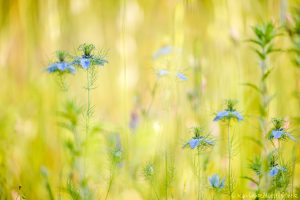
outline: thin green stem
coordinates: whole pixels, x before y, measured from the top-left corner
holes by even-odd
[[[55,199],[53,193],[48,179],[47,178],[46,187],[48,192],[49,198],[50,200],[54,200]]]
[[[115,167],[113,163],[113,166],[110,173],[111,173],[110,176],[110,178],[108,188],[105,196],[105,200],[107,200],[109,193],[111,189],[112,184],[114,176],[114,169]]]
[[[293,148],[292,155],[292,171],[291,180],[292,178],[291,183],[291,189],[292,199],[294,199],[294,193],[293,195],[294,189],[294,183],[295,167],[296,160],[297,152],[296,154],[297,148],[297,144],[295,144]]]
[[[165,171],[166,175],[165,184],[165,194],[166,200],[168,199],[168,164],[167,155],[167,151],[166,149],[165,156]]]
[[[228,134],[228,139],[227,137],[228,141],[227,140],[228,144],[228,182],[229,192],[230,200],[232,200],[232,190],[231,175],[231,147],[230,132],[230,119],[228,119],[228,124],[227,128]]]
[[[203,198],[202,197],[200,190],[201,192],[201,164],[200,153],[200,149],[198,146],[197,151],[197,158],[198,164],[197,162],[198,174],[198,189],[197,187],[198,195],[198,200]]]
[[[158,200],[160,199],[157,193],[153,184],[152,179],[150,182],[152,190],[153,190],[155,195]]]
[[[278,151],[280,162],[281,167],[284,163],[283,162],[282,153],[281,152],[282,150],[280,141],[278,139]],[[283,171],[284,170],[280,170],[280,174],[281,173],[283,178],[284,184],[286,184],[285,175]]]
[[[86,181],[86,162],[87,144],[86,145],[89,132],[90,114],[91,113],[90,98],[91,83],[90,80],[90,69],[92,68],[88,68],[86,71],[86,81],[87,99],[86,113],[85,122],[85,138],[83,142],[84,147],[83,158],[83,181]],[[86,198],[85,195],[86,194],[84,191],[84,199]]]
[[[146,112],[146,116],[148,116],[152,107],[154,101],[157,88],[158,84],[158,80],[156,79],[155,83],[151,92],[151,100]]]

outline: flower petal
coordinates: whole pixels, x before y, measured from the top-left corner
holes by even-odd
[[[73,74],[75,74],[76,70],[74,66],[72,65],[68,65],[70,66],[67,66],[66,70],[69,70],[67,71]]]
[[[243,118],[241,114],[237,111],[235,111],[230,113],[234,116],[235,116],[238,121],[244,120],[243,119]]]
[[[83,59],[80,59],[80,64],[84,69],[88,69],[91,63],[90,59],[85,58],[81,58]]]
[[[284,131],[278,130],[274,130],[273,129],[272,134],[275,139],[279,139],[284,133]]]
[[[156,59],[162,56],[170,54],[172,51],[172,47],[170,46],[164,46],[162,47],[156,51],[153,55],[153,59]]]
[[[295,141],[297,140],[290,134],[286,132],[285,134],[292,140]]]
[[[61,71],[63,71],[67,68],[68,64],[64,62],[61,62],[57,63],[57,68]]]
[[[160,69],[157,74],[159,77],[168,75],[169,73],[169,71],[165,69]]]
[[[226,118],[229,114],[229,112],[227,111],[221,111],[220,113],[219,111],[213,121],[218,121],[224,118],[225,116]]]
[[[177,73],[177,78],[184,81],[188,80],[188,79],[185,75],[181,73]]]
[[[278,174],[278,170],[279,171],[277,166],[274,167],[270,170],[269,175],[272,177],[276,176]]]
[[[197,147],[199,145],[200,141],[199,139],[191,139],[189,142],[190,148],[193,149]]]
[[[55,63],[56,64],[51,64],[51,65],[47,67],[47,71],[50,73],[52,73],[58,71],[57,64]]]
[[[208,144],[210,145],[214,145],[214,141],[208,139],[204,139],[203,141]]]

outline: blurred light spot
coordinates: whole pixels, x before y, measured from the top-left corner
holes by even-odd
[[[162,128],[161,124],[157,121],[153,123],[153,128],[156,133],[160,133],[162,129]]]
[[[70,4],[71,6],[71,11],[73,14],[77,14],[81,12],[83,10],[88,6],[89,6],[90,2],[89,0],[81,1],[83,0],[71,0]]]

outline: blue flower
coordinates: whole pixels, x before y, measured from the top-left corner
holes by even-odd
[[[156,59],[162,56],[170,54],[172,51],[172,47],[170,46],[164,46],[162,47],[156,51],[153,55],[153,59]]]
[[[189,79],[185,76],[185,75],[181,73],[177,73],[177,78],[180,78],[178,79],[185,81]]]
[[[160,69],[157,74],[159,77],[165,76],[169,74],[169,71],[165,69]]]
[[[243,118],[241,114],[237,111],[230,111],[224,110],[226,111],[222,111],[218,112],[213,121],[217,121],[230,118],[235,118],[239,121],[243,120]]]
[[[199,143],[200,143],[200,139],[196,138],[198,139],[192,139],[187,143],[189,144],[191,149],[193,149],[197,147],[198,147]]]
[[[47,67],[47,71],[50,73],[59,72],[68,72],[74,74],[76,71],[74,67],[70,64],[66,62],[56,62],[58,63],[54,63]]]
[[[86,57],[88,56],[77,57],[74,59],[73,64],[81,67],[86,70],[90,68],[92,65],[103,66],[104,66],[104,64],[108,63],[108,61],[104,59],[100,56],[93,55],[93,56]]]
[[[273,169],[272,167],[269,173],[270,176],[273,177],[277,175],[279,170],[277,167],[273,167]]]
[[[189,140],[183,147],[185,147],[189,145],[190,148],[193,149],[194,149],[199,146],[204,145],[202,146],[214,145],[214,142],[211,140],[202,136],[198,136],[200,137],[195,137]]]
[[[82,68],[87,69],[90,67],[91,63],[90,59],[86,58],[81,58],[80,61],[80,66],[81,64]]]
[[[287,171],[285,167],[282,167],[277,165],[277,166],[272,167],[269,173],[270,176],[272,177],[276,176],[279,172],[279,171],[286,172]]]
[[[209,181],[211,186],[216,189],[220,189],[224,188],[225,183],[225,179],[220,180],[220,177],[216,174],[215,174],[208,178]]]
[[[272,134],[275,139],[279,139],[284,133],[284,131],[282,130],[274,130],[273,129]]]
[[[296,140],[293,136],[281,129],[275,129],[277,130],[273,130],[272,133],[273,138],[278,139],[284,138],[286,136],[291,139],[291,140],[296,141]]]
[[[221,111],[220,113],[219,111],[214,119],[214,121],[217,121],[222,119],[228,116],[229,114],[229,112],[227,111]]]

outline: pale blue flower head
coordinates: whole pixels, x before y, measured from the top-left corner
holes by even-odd
[[[159,57],[167,55],[171,53],[172,51],[172,47],[170,46],[164,46],[160,48],[153,54],[153,59],[158,59]]]
[[[109,62],[103,58],[105,57],[101,55],[97,55],[93,54],[95,47],[93,44],[87,44],[83,43],[85,44],[80,45],[78,49],[83,53],[81,57],[75,57],[73,64],[77,65],[86,70],[87,70],[92,66],[96,65],[99,66],[105,66],[103,65]]]
[[[283,119],[279,118],[273,118],[272,121],[274,128],[269,132],[268,137],[270,140],[275,139],[279,139],[277,140],[284,139],[288,138],[294,141],[296,141],[296,140],[291,134],[287,132],[283,125],[285,121]]]
[[[194,148],[198,147],[199,143],[200,145],[200,140],[202,139],[198,138],[195,138],[197,139],[192,138],[192,139],[188,141],[188,143],[191,149],[195,149]]]
[[[214,145],[214,141],[207,136],[204,136],[202,135],[203,129],[199,127],[194,127],[193,129],[194,137],[193,137],[184,144],[183,147],[190,147],[190,149],[201,148],[206,148]]]
[[[74,74],[75,72],[75,68],[72,64],[65,61],[66,57],[68,54],[67,52],[63,51],[57,51],[56,54],[58,61],[49,65],[46,70],[50,73],[70,73]]]
[[[208,177],[209,182],[211,186],[215,189],[220,189],[224,188],[225,184],[225,179],[223,179],[221,180],[219,176],[220,175],[215,174],[210,177]]]
[[[160,69],[160,71],[159,69],[157,73],[158,77],[160,77],[165,76],[169,74],[169,71],[165,69]]]
[[[48,65],[47,71],[50,73],[58,72],[65,73],[63,72],[74,74],[76,72],[75,67],[68,63],[64,62],[62,63],[54,63],[49,66]]]
[[[236,110],[234,107],[236,105],[236,101],[231,100],[227,100],[226,102],[227,104],[227,108],[223,111],[218,112],[213,120],[214,121],[224,120],[235,119],[238,121],[242,121],[243,120],[243,116],[237,111]]]
[[[269,172],[269,175],[272,177],[276,176],[279,172],[286,172],[287,171],[285,167],[280,166],[276,165],[277,166],[273,166]]]
[[[184,81],[188,80],[188,79],[185,75],[181,73],[177,73],[177,78]]]

